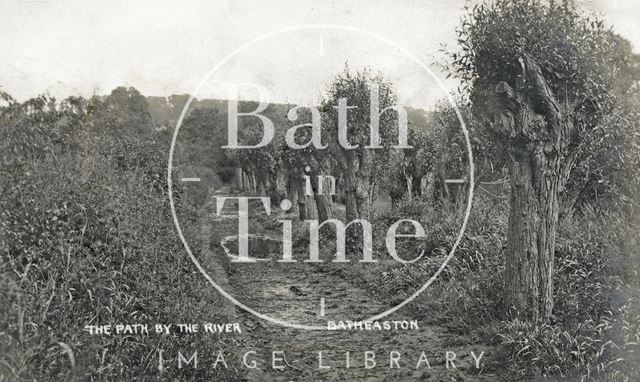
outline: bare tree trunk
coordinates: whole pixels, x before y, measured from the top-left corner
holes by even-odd
[[[309,176],[311,186],[313,190],[315,203],[316,205],[319,223],[332,218],[332,214],[330,204],[326,195],[319,193],[318,177],[314,174]]]
[[[299,213],[299,217],[301,221],[307,220],[308,216],[307,211],[307,197],[304,191],[304,187],[303,186],[302,181],[297,181],[295,182],[296,186],[295,190],[297,194]]]
[[[511,208],[509,217],[506,256],[505,283],[505,302],[509,314],[537,321],[543,321],[550,316],[553,308],[553,269],[555,246],[555,236],[559,210],[558,199],[558,192],[560,177],[555,168],[559,167],[559,163],[549,163],[542,152],[532,157],[527,151],[516,152],[509,165],[511,180]]]
[[[275,181],[275,185],[274,189],[276,202],[278,203],[284,199],[287,195],[286,186],[286,179],[287,179],[285,171],[280,170],[276,170]]]
[[[429,200],[433,200],[434,194],[434,189],[435,175],[433,171],[429,171],[426,175],[422,177],[421,184],[421,190],[422,188],[421,194],[423,197],[427,197]]]
[[[412,185],[413,194],[420,196],[422,196],[422,190],[423,190],[422,186],[422,182],[423,176],[418,176],[413,178],[412,179]]]
[[[367,193],[367,201],[369,206],[372,206],[376,200],[378,196],[378,187],[376,182],[374,181],[373,181],[369,183],[369,185]]]
[[[511,182],[511,201],[505,257],[505,274],[504,295],[506,312],[510,315],[535,321],[544,321],[550,317],[553,307],[553,269],[555,249],[555,239],[559,208],[559,193],[565,182],[568,171],[564,162],[568,157],[568,137],[573,127],[570,113],[572,109],[566,100],[560,104],[547,83],[540,68],[530,56],[518,59],[523,70],[514,88],[504,82],[499,83],[495,90],[499,104],[494,120],[490,125],[495,134],[508,142],[506,149]]]
[[[359,217],[356,197],[357,191],[357,180],[356,169],[350,166],[344,169],[344,199],[346,210],[346,220],[351,221],[356,219]]]
[[[344,186],[343,195],[346,208],[346,220],[350,221],[361,218],[368,219],[370,212],[369,192],[371,171],[371,158],[372,154],[371,149],[366,149],[359,153],[354,150],[345,150],[331,147],[333,154],[341,168],[344,182]]]
[[[287,197],[290,201],[292,206],[290,212],[295,215],[299,215],[298,193],[298,189],[300,181],[296,177],[295,175],[290,175],[288,179],[288,186],[287,184],[288,195]]]
[[[267,179],[266,175],[262,174],[257,174],[259,175],[254,175],[254,179],[256,187],[255,191],[256,191],[259,196],[266,196],[267,184]]]
[[[242,187],[242,171],[240,167],[239,166],[235,168],[235,173],[234,178],[235,176],[235,186],[237,189],[241,189]]]
[[[369,149],[364,149],[360,158],[355,159],[354,164],[357,169],[356,176],[356,199],[358,214],[358,218],[369,219],[370,213],[369,191],[371,168],[371,153]]]
[[[251,179],[252,190],[254,193],[258,191],[258,181],[256,176],[255,173],[251,173],[250,177]]]
[[[412,201],[413,191],[413,177],[405,173],[403,174],[405,175],[407,192],[408,201],[410,202]]]

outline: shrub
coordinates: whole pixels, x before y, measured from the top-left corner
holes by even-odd
[[[39,156],[25,156],[0,182],[1,197],[0,202],[0,373],[11,380],[63,380],[69,378],[85,380],[155,380],[160,376],[157,367],[159,349],[174,354],[178,349],[186,351],[193,345],[210,354],[230,346],[226,341],[216,337],[162,336],[91,336],[82,329],[89,324],[205,322],[227,321],[229,312],[223,299],[209,288],[188,259],[176,234],[169,211],[166,193],[166,162],[167,142],[151,136],[109,134],[105,132],[100,135],[78,135],[82,149],[75,151],[57,147]],[[238,371],[178,369],[174,367],[163,372],[165,377],[173,379],[228,379]],[[189,220],[196,228],[201,198],[187,198],[179,187],[176,191],[176,201],[183,221]],[[199,232],[185,231],[198,252]]]

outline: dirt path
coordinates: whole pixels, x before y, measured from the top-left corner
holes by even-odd
[[[476,368],[472,350],[477,358],[485,351],[479,365],[486,366],[491,350],[480,346],[459,346],[465,342],[448,333],[445,328],[419,323],[419,330],[368,330],[313,331],[289,328],[262,320],[238,308],[238,316],[244,331],[240,339],[243,353],[252,350],[257,352],[248,359],[257,361],[259,368],[247,370],[248,381],[402,381],[419,380],[442,381],[493,381],[497,378]],[[249,264],[230,263],[228,281],[237,299],[257,311],[288,322],[327,326],[327,320],[354,320],[372,316],[389,308],[388,304],[375,298],[370,292],[357,286],[354,280],[345,279],[333,264],[279,263],[271,260]],[[215,201],[208,209],[217,236],[222,242],[213,252],[215,256],[226,256],[225,249],[232,254],[238,219],[232,215],[236,207],[231,206],[223,216],[215,216]],[[282,234],[268,222],[275,221],[273,215],[267,219],[253,219],[250,231],[258,241],[249,244],[250,257],[278,257],[277,248],[273,253],[265,238],[276,239]],[[284,369],[272,369],[273,351],[283,351],[286,362],[276,360],[276,365],[284,364]],[[375,367],[365,369],[365,352],[374,352]],[[446,351],[455,353],[454,367],[447,368]],[[412,320],[399,312],[384,320]],[[230,189],[221,189],[213,195],[229,195]],[[324,316],[321,316],[321,299],[325,299]],[[398,363],[390,361],[390,356],[399,357]],[[329,368],[320,368],[319,352],[324,366]],[[283,357],[277,352],[276,358]]]

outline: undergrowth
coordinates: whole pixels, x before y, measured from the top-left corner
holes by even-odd
[[[604,381],[633,381],[640,378],[640,289],[639,280],[640,262],[638,221],[623,212],[604,212],[588,205],[574,215],[563,217],[559,223],[554,282],[555,304],[552,318],[545,324],[506,319],[502,311],[504,252],[508,212],[504,197],[496,199],[479,196],[475,201],[467,229],[452,259],[430,286],[410,306],[409,313],[425,321],[443,325],[472,341],[495,345],[492,366],[498,369],[507,369],[511,379],[538,377]],[[382,221],[401,216],[426,221],[427,242],[423,247],[429,255],[412,265],[390,264],[384,272],[370,277],[367,282],[392,303],[398,303],[407,297],[408,293],[426,282],[439,268],[449,253],[460,227],[460,214],[443,212],[429,203],[414,201],[377,218]]]
[[[46,102],[27,108],[14,104],[2,110],[2,146],[12,150],[3,152],[0,209],[0,374],[0,380],[158,380],[161,376],[173,380],[229,380],[238,375],[238,370],[177,368],[175,358],[178,350],[190,356],[193,346],[203,352],[229,351],[233,343],[216,336],[192,335],[155,335],[152,324],[219,322],[229,322],[222,308],[226,303],[218,294],[212,293],[186,256],[175,231],[169,210],[166,187],[166,159],[169,146],[167,137],[160,133],[126,134],[109,124],[91,126],[99,118],[89,115],[71,115]],[[181,220],[197,227],[198,212],[205,196],[183,190],[178,185],[174,191]],[[138,324],[150,325],[150,335],[114,335],[92,336],[84,330],[86,324]],[[198,250],[198,231],[186,230],[194,251]],[[165,369],[160,372],[158,365],[159,352],[164,351]]]

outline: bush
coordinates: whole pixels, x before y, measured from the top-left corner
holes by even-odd
[[[222,297],[212,291],[187,258],[173,226],[166,193],[166,154],[169,145],[159,137],[102,133],[98,135],[78,135],[82,149],[75,151],[57,147],[39,156],[24,156],[19,162],[1,181],[0,218],[0,374],[11,380],[63,380],[69,378],[85,380],[155,380],[160,376],[157,367],[160,349],[170,354],[196,346],[203,351],[213,353],[230,346],[226,341],[216,337],[160,336],[91,336],[82,330],[87,324],[207,322],[227,322],[230,311]],[[164,377],[178,380],[205,379],[223,380],[231,378],[236,371],[202,369],[196,370],[174,368],[164,371]],[[178,188],[175,195],[182,221],[191,220],[192,226],[196,226],[202,197],[189,198]],[[199,232],[186,231],[191,243],[198,243]]]

